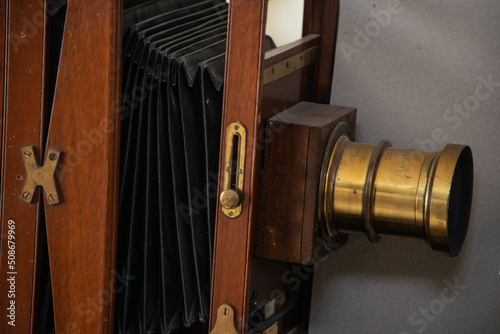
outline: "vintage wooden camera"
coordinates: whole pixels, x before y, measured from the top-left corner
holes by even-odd
[[[331,88],[339,10],[339,0],[304,0],[303,36],[300,40],[275,48],[266,36],[267,0],[180,0],[25,0],[8,0],[0,8],[0,31],[2,126],[1,239],[0,262],[0,306],[9,313],[0,322],[1,333],[243,333],[307,333],[314,264],[347,242],[348,233],[362,233],[373,243],[386,236],[427,242],[434,250],[456,257],[466,235],[472,196],[473,166],[471,149],[455,144],[433,153],[393,148],[386,140],[377,145],[355,143],[356,112],[354,108],[327,105]]]

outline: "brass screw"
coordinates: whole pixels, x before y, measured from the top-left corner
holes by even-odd
[[[23,197],[25,200],[29,200],[31,198],[31,194],[29,192],[25,192],[23,193]]]
[[[50,202],[54,202],[56,198],[55,197],[53,194],[50,194],[48,197],[48,198]]]
[[[26,159],[32,158],[31,157],[32,155],[30,151],[25,151],[23,154]]]
[[[239,130],[239,126],[237,125],[235,125],[234,128],[235,130]]]
[[[49,155],[49,159],[52,161],[55,161],[57,159],[57,155],[53,153]]]
[[[227,316],[229,312],[230,311],[226,308],[224,308],[222,314],[223,312],[223,315]]]

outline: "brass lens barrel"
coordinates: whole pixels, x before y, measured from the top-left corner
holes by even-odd
[[[376,242],[382,237],[393,237],[425,241],[435,250],[454,256],[458,254],[464,241],[468,225],[472,196],[473,174],[473,163],[471,149],[467,146],[449,144],[441,152],[429,152],[392,148],[388,141],[383,141],[377,146],[350,142],[346,135],[337,135],[334,146],[327,151],[323,168],[320,196],[320,219],[331,237],[338,233],[364,233],[372,242]]]

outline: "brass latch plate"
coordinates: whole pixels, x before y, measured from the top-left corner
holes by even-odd
[[[226,131],[224,165],[224,170],[223,189],[220,196],[220,201],[224,214],[231,219],[240,216],[242,209],[243,191],[245,168],[246,142],[247,138],[247,133],[245,127],[239,122],[234,122],[228,126]]]
[[[59,204],[61,200],[56,187],[54,176],[55,172],[61,153],[61,151],[53,148],[49,149],[46,161],[43,166],[39,166],[35,153],[34,147],[25,147],[21,151],[26,171],[26,180],[20,197],[21,201],[30,204],[33,202],[35,191],[38,186],[42,187],[46,195],[49,206]]]
[[[235,327],[234,318],[234,311],[232,307],[226,304],[222,304],[218,309],[216,323],[213,330],[209,334],[238,334],[238,333]]]

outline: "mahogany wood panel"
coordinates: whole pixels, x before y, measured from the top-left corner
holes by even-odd
[[[265,162],[262,179],[261,207],[255,250],[256,256],[289,263],[313,264],[327,254],[318,247],[316,226],[317,198],[321,168],[327,143],[334,127],[341,121],[348,123],[352,129],[351,140],[354,136],[356,109],[338,106],[323,105],[308,103],[301,103],[267,120],[267,130],[268,138],[265,154]]]
[[[282,111],[292,106],[301,101],[316,101],[315,90],[311,88],[317,83],[318,63],[317,61],[289,75],[268,84],[263,87],[263,91],[262,104],[260,110],[260,118],[264,121]],[[266,52],[264,66],[266,68],[316,46],[316,54],[319,59],[321,36],[313,34],[304,37],[297,41]],[[260,135],[261,144],[265,142],[264,134]]]
[[[265,129],[265,122],[271,117],[301,101],[315,101],[314,85],[317,79],[317,73],[318,69],[316,62],[262,87],[262,103],[259,112],[259,118],[261,122],[258,133],[259,154],[255,155],[255,166],[262,166],[263,160],[269,141]],[[293,272],[292,265],[284,262],[268,261],[253,257],[249,289],[250,293],[257,292],[257,300],[258,308],[266,304],[275,297],[276,291],[285,291],[287,281],[283,279],[287,272]],[[313,47],[319,48],[320,35],[309,35],[297,41],[266,52],[264,66],[266,68],[300,53]],[[289,328],[297,323],[298,318],[293,316],[297,312],[302,312],[300,304],[290,312],[291,316],[287,316],[280,320],[279,326],[280,332]],[[262,181],[258,189],[260,199],[262,196]],[[260,223],[254,227],[258,232]],[[254,250],[254,255],[259,252]],[[259,217],[261,209],[259,207]]]
[[[15,327],[9,325],[5,313],[0,325],[0,333],[30,333],[33,329],[32,312],[34,305],[35,269],[37,265],[36,242],[38,234],[38,222],[40,211],[40,197],[31,205],[22,203],[20,199],[25,177],[25,170],[20,149],[27,146],[34,146],[38,148],[37,152],[40,158],[43,151],[42,139],[43,113],[45,84],[44,75],[46,25],[45,4],[43,0],[28,0],[24,1],[10,0],[2,3],[2,10],[6,10],[6,30],[7,34],[5,60],[6,79],[5,84],[3,149],[2,166],[2,220],[0,266],[0,308],[5,312],[13,299],[15,302]],[[15,264],[8,262],[9,246],[14,247],[8,241],[9,221],[15,222],[15,243]],[[9,298],[10,285],[6,280],[15,276],[15,298]]]
[[[252,257],[259,209],[260,183],[262,161],[265,145],[265,134],[263,127],[267,118],[302,100],[321,102],[324,94],[330,93],[338,14],[339,0],[307,2],[305,18],[304,35],[315,33],[321,34],[321,46],[317,36],[309,36],[290,47],[290,45],[269,53],[275,52],[273,60],[266,59],[263,63],[263,43],[267,5],[267,0],[236,0],[231,2],[229,13],[228,36],[226,63],[225,97],[222,140],[224,140],[225,128],[234,121],[242,122],[248,133],[242,215],[234,220],[223,215],[219,206],[215,237],[210,329],[215,325],[217,308],[225,302],[235,308],[236,328],[245,334],[250,295],[254,289],[258,290],[260,285],[256,282],[276,280],[278,277],[277,288],[283,288],[282,279],[274,272],[262,272],[257,264],[254,271],[252,264],[256,259]],[[319,59],[317,63],[267,85],[263,87],[261,82],[262,68],[269,65],[274,61],[282,60],[304,49],[314,44],[319,47]],[[284,265],[279,272],[283,273],[290,265]],[[319,23],[311,24],[312,20],[319,20]],[[222,173],[219,173],[220,180],[222,185]],[[220,157],[224,156],[223,146]],[[321,73],[317,72],[321,66]]]
[[[230,2],[229,13],[225,82],[222,134],[222,141],[224,140],[226,127],[233,122],[240,121],[245,127],[247,131],[247,153],[245,163],[244,185],[242,213],[238,218],[232,219],[226,217],[218,205],[218,208],[214,247],[214,260],[212,282],[212,290],[210,328],[215,326],[217,310],[221,304],[230,304],[235,310],[236,329],[242,334],[247,321],[248,289],[252,252],[251,247],[252,231],[257,215],[258,193],[255,189],[255,185],[259,182],[258,177],[261,167],[256,165],[255,156],[259,154],[257,132],[260,125],[258,115],[261,99],[261,88],[262,65],[264,58],[263,48],[267,5],[267,0],[242,0]],[[221,145],[221,162],[226,150]],[[222,173],[219,173],[219,185],[222,185]]]
[[[3,146],[1,143],[3,143],[3,122],[5,106],[4,105],[4,101],[5,69],[5,50],[6,28],[6,6],[5,2],[0,2],[0,162],[0,170],[3,175],[3,162],[2,158]],[[2,195],[1,188],[0,191],[0,202],[1,204]],[[0,222],[1,220],[1,212],[0,214]],[[1,187],[1,181],[0,183],[0,189]]]
[[[305,0],[303,28],[303,35],[314,34],[320,34],[322,39],[321,44],[321,52],[319,64],[321,70],[319,74],[316,98],[316,102],[330,103],[324,100],[331,92],[337,36],[339,18],[340,0]]]
[[[120,88],[121,28],[122,5],[120,0],[70,0],[68,6],[52,114],[48,132],[47,148],[56,148],[63,151],[55,178],[63,201],[60,205],[50,206],[45,202],[56,333],[113,333],[113,321],[118,184]]]

